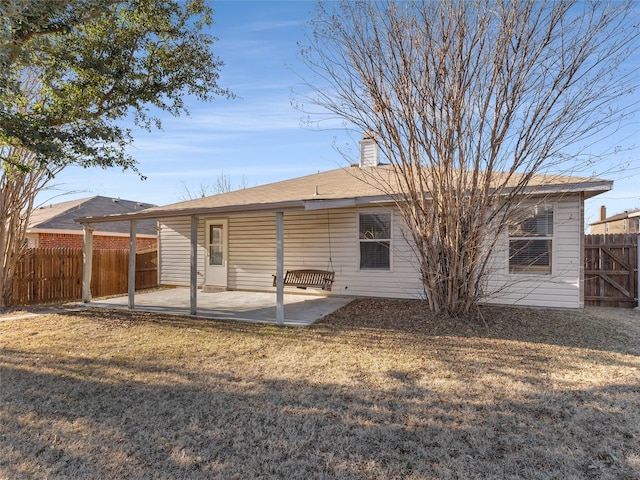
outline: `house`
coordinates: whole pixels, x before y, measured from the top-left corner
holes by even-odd
[[[74,219],[80,216],[99,216],[137,212],[154,205],[132,201],[101,196],[95,196],[59,203],[40,206],[32,212],[27,229],[27,240],[29,248],[83,248],[83,229]],[[129,226],[122,222],[112,222],[110,223],[101,223],[94,233],[94,249],[129,249]],[[157,224],[155,220],[148,220],[140,223],[137,237],[137,249],[144,249],[155,246],[157,242]]]
[[[599,220],[590,224],[590,234],[617,234],[640,233],[640,209],[628,210],[607,218],[605,206],[601,206],[600,211]]]
[[[390,166],[380,164],[366,137],[361,143],[361,164],[283,181],[114,217],[80,218],[78,222],[89,225],[114,219],[136,221],[153,218],[159,220],[159,276],[161,285],[188,286],[191,290],[191,313],[196,313],[196,289],[274,292],[280,308],[284,289],[296,291],[273,280],[274,273],[280,280],[286,271],[309,269],[334,273],[331,291],[315,289],[319,294],[403,298],[421,298],[424,294],[412,247],[403,232],[403,221],[390,195],[382,192],[374,179],[390,182],[393,178]],[[505,232],[501,245],[492,251],[492,273],[489,281],[491,290],[500,294],[485,300],[505,304],[579,308],[583,306],[583,260],[584,200],[611,189],[612,182],[591,178],[538,176],[532,180],[530,189],[540,195],[540,204],[532,204],[528,218],[510,235]],[[327,287],[319,281],[316,286]]]

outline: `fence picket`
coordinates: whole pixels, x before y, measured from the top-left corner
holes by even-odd
[[[637,305],[637,301],[635,297],[638,287],[636,283],[638,279],[637,265],[638,259],[638,236],[630,234],[607,234],[603,235],[585,235],[585,271],[584,279],[585,305],[596,306],[633,307]]]
[[[82,248],[38,248],[36,249],[26,249],[16,267],[13,286],[13,304],[24,305],[62,301],[80,300],[82,296]],[[99,297],[127,293],[128,250],[93,250],[93,267],[91,285],[92,296]],[[157,287],[157,250],[136,254],[136,290]]]

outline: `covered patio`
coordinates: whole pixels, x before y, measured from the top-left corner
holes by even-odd
[[[222,320],[270,324],[278,324],[275,294],[271,293],[238,291],[202,292],[199,288],[197,292],[198,317]],[[328,297],[300,294],[285,294],[283,300],[286,307],[283,325],[294,327],[308,326],[350,302],[353,298],[332,296]],[[191,292],[189,288],[168,288],[150,292],[136,293],[133,310],[174,315],[191,315]],[[129,309],[129,296],[104,299],[94,299],[84,305],[91,307]]]

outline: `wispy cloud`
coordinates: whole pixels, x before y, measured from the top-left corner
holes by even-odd
[[[273,30],[285,29],[304,26],[303,25],[307,22],[303,20],[298,19],[296,20],[291,20],[283,21],[275,20],[267,21],[269,20],[248,23],[246,26],[248,30],[255,32],[261,32]]]

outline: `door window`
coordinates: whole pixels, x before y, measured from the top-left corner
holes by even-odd
[[[222,266],[224,257],[223,254],[223,227],[220,225],[209,225],[209,265],[214,266]]]

